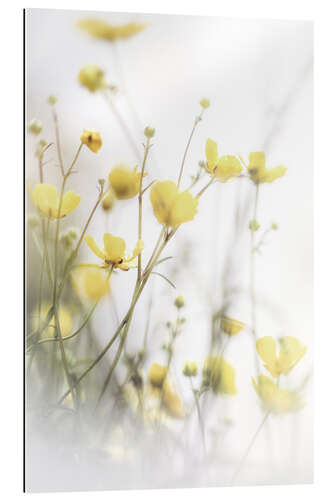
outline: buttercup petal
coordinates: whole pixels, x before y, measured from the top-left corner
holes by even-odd
[[[104,248],[107,260],[109,260],[112,262],[117,263],[124,258],[125,251],[126,247],[125,242],[121,237],[116,237],[109,233],[104,233]]]
[[[96,255],[103,260],[107,259],[105,254],[97,244],[94,239],[94,238],[89,235],[88,234],[85,238],[85,240],[89,247],[95,254]]]
[[[62,201],[60,217],[63,217],[73,210],[79,205],[81,199],[82,198],[73,191],[67,191],[64,195]]]
[[[265,368],[270,372],[273,377],[278,377],[277,366],[276,343],[272,336],[265,336],[257,340],[256,344],[256,348],[259,355],[265,364]]]
[[[216,142],[211,139],[208,138],[206,142],[205,151],[208,170],[212,173],[212,172],[216,166],[218,161],[218,146]]]

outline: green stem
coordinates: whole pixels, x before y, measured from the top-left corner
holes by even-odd
[[[193,384],[192,377],[190,377],[190,382],[192,391],[194,398],[197,411],[198,415],[199,425],[201,433],[203,446],[205,452],[206,454],[206,449],[205,434],[203,421],[201,412],[200,408],[199,397],[196,390],[194,388]]]
[[[190,145],[196,128],[199,122],[201,121],[204,110],[204,108],[203,108],[199,116],[196,117],[187,143],[185,149],[182,161],[178,179],[177,183],[177,187],[179,188],[184,169],[185,162]]]
[[[138,240],[142,240],[142,194],[143,196],[142,189],[142,185],[147,158],[148,156],[150,139],[148,138],[147,137],[144,154],[140,178],[139,190],[138,201],[139,205],[138,222]],[[141,279],[141,272],[142,260],[141,251],[138,256],[138,266],[137,279],[137,283],[139,283]]]

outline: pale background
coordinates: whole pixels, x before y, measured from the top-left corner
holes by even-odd
[[[175,179],[188,135],[201,97],[208,96],[212,103],[197,131],[187,162],[187,175],[203,156],[205,139],[210,136],[219,142],[221,153],[242,153],[265,148],[269,166],[283,163],[289,168],[286,178],[261,189],[258,217],[263,226],[275,221],[281,229],[270,237],[262,255],[258,260],[258,297],[265,297],[273,307],[273,315],[264,308],[259,315],[259,335],[291,334],[300,338],[310,347],[304,363],[296,369],[293,381],[296,385],[311,368],[312,316],[312,24],[307,22],[245,21],[204,18],[105,14],[112,23],[136,20],[150,23],[150,27],[142,34],[117,48],[129,92],[144,125],[151,124],[157,129],[152,160],[147,167],[152,177]],[[28,38],[27,118],[38,117],[43,121],[47,138],[53,137],[49,112],[45,102],[49,92],[58,95],[60,120],[66,159],[70,162],[82,128],[91,126],[100,130],[105,143],[97,158],[85,150],[80,162],[80,173],[71,185],[92,205],[95,195],[96,178],[106,175],[115,162],[124,161],[134,164],[135,160],[102,98],[92,96],[78,86],[76,75],[83,64],[96,63],[104,67],[113,82],[119,83],[112,47],[101,41],[94,41],[77,30],[73,25],[81,17],[79,12],[30,11]],[[193,254],[190,264],[177,278],[177,287],[187,299],[187,327],[179,344],[180,354],[173,369],[179,374],[185,359],[203,358],[208,328],[207,317],[212,303],[216,307],[219,290],[217,280],[229,235],[237,187],[230,185],[216,186],[215,192],[201,200],[199,213],[194,222],[185,225],[169,254],[181,256],[182,243],[189,245]],[[248,374],[253,374],[250,339],[245,336],[229,347],[226,356],[236,367],[239,396],[228,402],[227,412],[238,424],[228,437],[225,446],[234,458],[240,455],[260,421],[260,413]],[[273,445],[277,464],[287,459],[293,461],[289,481],[312,481],[312,442],[311,391],[307,396],[307,406],[296,423],[286,424],[285,447],[280,439]],[[109,230],[127,238],[129,249],[135,243],[136,225],[134,204],[129,201],[125,208],[120,202],[109,222]],[[248,284],[249,233],[244,227],[244,236],[234,251],[237,257],[235,266],[237,283],[245,292]],[[166,284],[156,281],[155,287],[161,294],[162,312],[155,306],[156,323],[168,317],[172,296]],[[119,310],[124,311],[127,304],[124,292],[131,278],[119,276],[115,285]],[[234,304],[234,315],[245,321],[251,320],[246,295]],[[148,242],[158,230],[147,203],[145,237]],[[297,425],[300,435],[296,458],[289,453],[289,434]],[[99,240],[106,227],[101,216],[95,220],[90,232]],[[265,459],[265,444],[259,441],[251,456],[253,461]],[[34,183],[36,177],[32,154],[27,163],[27,177]],[[152,340],[155,353],[163,339],[163,332],[159,332],[159,340]],[[142,140],[140,129],[133,127],[139,144]],[[124,98],[120,97],[121,110],[128,112]],[[249,186],[242,182],[243,197],[249,190]],[[169,276],[172,265],[164,264],[165,273]],[[183,381],[185,399],[190,397]],[[55,169],[51,167],[50,179],[54,179]],[[136,314],[136,321],[139,326],[141,315]],[[216,223],[220,229],[216,237]],[[92,259],[87,251],[84,256]]]

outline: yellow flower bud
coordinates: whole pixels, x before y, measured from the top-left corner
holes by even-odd
[[[185,301],[183,295],[179,295],[178,298],[177,296],[174,302],[174,305],[179,309],[185,306]]]
[[[116,199],[114,192],[111,190],[109,190],[109,191],[105,197],[103,198],[102,205],[103,210],[108,211],[112,210],[114,206]]]
[[[147,126],[144,131],[145,136],[148,138],[152,138],[155,134],[155,129],[149,126]]]
[[[106,84],[104,77],[104,73],[102,69],[96,65],[85,65],[81,70],[78,75],[78,79],[81,84],[87,88],[92,92],[95,92],[104,88],[105,88]]]
[[[250,220],[249,224],[249,228],[250,230],[255,232],[256,231],[260,228],[260,225],[257,220],[253,219],[251,220]]]
[[[200,104],[203,107],[201,108],[207,109],[210,105],[210,100],[206,98],[202,98],[204,99],[201,99]]]
[[[36,119],[33,119],[29,122],[28,127],[28,131],[33,134],[35,135],[39,135],[42,130],[42,122]]]
[[[186,361],[184,365],[184,367],[183,372],[184,376],[191,377],[196,376],[198,372],[198,367],[196,362]]]
[[[55,105],[57,102],[57,97],[55,95],[51,94],[52,95],[49,95],[48,99],[48,103],[51,105]]]
[[[97,153],[102,146],[102,140],[99,132],[95,130],[91,129],[85,129],[82,134],[81,137],[81,142],[87,146],[92,152]]]

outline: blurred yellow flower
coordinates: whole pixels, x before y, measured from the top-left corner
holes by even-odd
[[[103,199],[102,204],[102,206],[103,210],[108,211],[112,210],[114,206],[116,200],[114,192],[110,189],[107,193]]]
[[[221,329],[226,333],[231,336],[234,336],[241,332],[244,328],[246,324],[242,322],[232,318],[225,316],[224,315],[221,319]]]
[[[263,405],[264,410],[274,413],[285,413],[300,410],[304,405],[299,394],[297,392],[279,388],[276,383],[266,376],[260,375],[257,382],[253,377],[252,380],[253,385]]]
[[[143,240],[138,240],[138,241],[131,257],[125,257],[126,243],[121,237],[116,237],[109,233],[104,233],[104,249],[102,250],[91,236],[86,235],[85,240],[91,250],[100,258],[104,261],[103,267],[106,268],[111,266],[126,271],[137,266],[136,257],[142,252],[144,245]]]
[[[203,107],[201,108],[207,109],[210,105],[210,100],[206,98],[202,98],[200,102],[200,105]]]
[[[175,418],[180,418],[184,417],[185,413],[184,408],[180,399],[176,392],[172,389],[170,385],[166,379],[168,372],[168,367],[161,365],[157,363],[153,363],[150,368],[148,375],[148,379],[150,383],[154,388],[158,390],[158,397],[161,397],[161,402],[166,412],[171,416]]]
[[[87,146],[92,152],[97,153],[102,146],[102,140],[99,132],[95,130],[91,129],[85,129],[82,133],[81,138],[81,142]]]
[[[175,307],[179,309],[183,308],[185,305],[185,301],[183,295],[178,295],[180,296],[177,296],[174,302]]]
[[[28,127],[28,131],[33,134],[35,135],[39,135],[41,133],[43,126],[42,128],[42,123],[41,121],[36,119],[33,119],[29,122]]]
[[[242,167],[240,162],[235,156],[227,155],[221,156],[219,159],[218,154],[218,146],[216,142],[211,139],[207,139],[206,144],[205,150],[206,154],[206,168],[209,173],[220,182],[227,182],[233,179],[239,175],[242,171]]]
[[[198,372],[198,367],[196,362],[195,361],[191,362],[192,361],[186,361],[184,365],[183,372],[184,376],[191,377],[196,376]]]
[[[222,394],[235,395],[237,391],[235,383],[235,371],[233,367],[228,363],[225,360],[222,356],[210,356],[206,358],[204,364],[203,373],[203,377],[206,385],[212,388],[215,393]]]
[[[72,276],[73,286],[80,298],[87,298],[93,301],[99,300],[110,292],[110,283],[109,278],[106,273],[104,269],[98,268],[79,268],[72,271]]]
[[[273,168],[267,169],[266,166],[266,160],[264,152],[254,152],[249,154],[249,165],[247,166],[250,177],[252,181],[256,184],[266,183],[270,183],[283,176],[284,176],[287,170],[285,167],[280,165]]]
[[[148,379],[152,386],[155,387],[160,388],[162,387],[164,382],[167,375],[168,369],[166,366],[161,365],[157,363],[153,363],[150,368],[149,372],[148,373]]]
[[[137,172],[137,167],[131,168],[125,164],[121,164],[114,167],[111,171],[109,175],[109,181],[110,185],[114,192],[117,199],[123,200],[132,198],[138,194],[140,186],[140,182],[141,172]],[[148,174],[144,173],[144,177]]]
[[[80,71],[78,75],[78,79],[81,84],[87,88],[92,92],[95,92],[102,89],[106,87],[106,84],[103,70],[99,66],[95,65],[85,65]]]
[[[87,19],[83,19],[78,22],[78,27],[92,36],[113,42],[118,39],[124,39],[129,38],[142,31],[145,27],[145,25],[141,23],[129,23],[121,25],[112,25],[105,21],[98,19],[89,18]]]
[[[61,304],[58,308],[58,314],[61,333],[63,337],[67,336],[70,332],[72,328],[73,323],[72,316],[68,308]],[[37,330],[39,325],[41,325],[46,319],[51,306],[51,303],[43,302],[41,306],[41,316],[39,320],[38,315],[38,307],[35,308],[33,314],[33,329]],[[41,333],[41,338],[53,338],[56,332],[55,325],[55,320],[53,315],[50,321],[49,326]]]
[[[55,219],[64,217],[65,216],[72,211],[79,205],[81,198],[73,191],[68,191],[64,193],[59,214],[59,205],[60,201],[58,197],[57,190],[55,186],[47,184],[37,184],[32,191],[29,187],[29,193],[34,204],[42,215]]]
[[[287,375],[291,370],[300,360],[304,355],[307,349],[299,340],[294,337],[287,336],[280,339],[280,352],[278,358],[276,352],[277,347],[274,337],[266,336],[257,340],[256,345],[257,352],[262,360],[265,364],[265,367],[273,377],[277,377],[282,374]]]
[[[193,220],[197,212],[198,200],[187,190],[180,193],[175,183],[171,181],[159,181],[154,184],[150,192],[150,198],[154,214],[158,221],[166,226],[177,227],[181,224]]]

